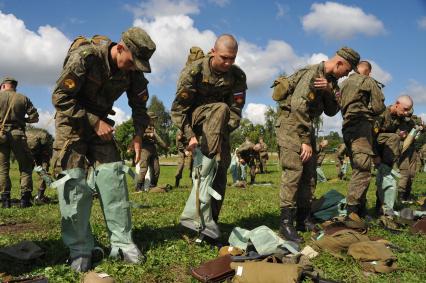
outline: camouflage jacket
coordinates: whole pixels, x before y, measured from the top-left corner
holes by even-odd
[[[339,96],[339,89],[337,84],[337,80],[330,76],[326,76],[324,72],[324,62],[299,70],[288,78],[291,83],[296,78],[298,84],[295,84],[293,93],[287,97],[283,103],[280,102],[281,111],[277,121],[277,137],[279,145],[293,150],[300,153],[301,144],[315,145],[313,122],[314,118],[320,116],[323,112],[328,116],[333,116],[340,110],[336,96]],[[313,85],[315,79],[321,77],[326,77],[332,90],[331,92],[315,89]]]
[[[2,123],[6,115],[8,108],[12,105],[11,109],[5,122],[5,130],[7,131],[13,129],[22,131],[22,135],[25,130],[26,123],[36,123],[39,119],[39,115],[36,108],[33,105],[29,98],[19,93],[12,91],[0,91],[0,123]]]
[[[260,154],[253,149],[254,145],[253,143],[249,142],[245,142],[239,146],[236,151],[237,157],[240,159],[242,159],[247,162],[253,161],[257,159],[258,159],[259,155]]]
[[[377,130],[380,133],[398,133],[402,125],[402,127],[404,127],[404,123],[407,123],[407,127],[409,124],[405,121],[405,117],[400,117],[391,113],[391,106],[387,106],[385,110],[380,116],[377,120],[376,124]],[[410,118],[408,121],[409,122]]]
[[[343,143],[341,144],[339,144],[336,150],[336,158],[340,160],[343,160],[347,154],[347,149],[345,144]]]
[[[107,121],[108,114],[113,114],[112,105],[126,90],[129,104],[132,110],[132,117],[136,134],[142,136],[149,121],[149,117],[146,113],[146,103],[149,97],[147,87],[148,82],[145,78],[143,72],[137,71],[124,71],[117,69],[110,56],[110,50],[115,43],[97,45],[91,44],[81,46],[71,53],[65,64],[52,95],[52,102],[56,109],[56,118],[57,139],[66,139],[79,138],[93,134],[93,128],[99,119]],[[57,134],[60,127],[60,135]]]
[[[259,143],[261,147],[260,151],[259,152],[260,157],[267,157],[268,155],[268,145],[267,147],[266,143],[262,142],[260,143]]]
[[[245,73],[234,64],[228,72],[219,74],[212,71],[210,65],[211,56],[206,56],[185,67],[182,71],[177,86],[177,90],[175,99],[172,104],[171,115],[173,123],[180,129],[181,129],[188,140],[197,135],[193,132],[192,123],[192,113],[195,108],[212,103],[222,102],[227,104],[230,109],[230,119],[228,125],[231,131],[238,127],[241,117],[241,112],[245,102],[245,95],[247,87]]]
[[[52,155],[53,137],[47,131],[43,129],[34,128],[30,128],[26,130],[27,143],[30,150],[33,155],[42,155],[48,157],[49,159]]]
[[[342,93],[340,105],[343,119],[343,127],[354,125],[360,120],[365,120],[373,122],[374,118],[381,114],[385,109],[386,107],[384,103],[384,96],[377,82],[371,77],[363,75],[357,73],[353,73],[341,84],[341,93]]]
[[[176,134],[176,147],[179,152],[185,152],[186,147],[187,145],[187,141],[185,137],[181,131],[179,129]]]
[[[154,145],[156,144],[165,149],[167,149],[167,145],[163,140],[157,133],[154,127],[149,125],[145,130],[145,131],[142,138],[142,145]]]

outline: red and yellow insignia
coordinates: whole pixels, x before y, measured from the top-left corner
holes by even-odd
[[[379,128],[378,127],[374,127],[374,133],[377,134],[379,133]]]
[[[140,99],[144,102],[148,100],[149,96],[148,90],[146,89],[144,89],[144,90],[137,94],[137,95],[139,98]]]
[[[62,82],[62,87],[66,90],[71,91],[75,90],[77,86],[77,82],[74,76],[75,75],[69,74],[67,75],[66,75]]]
[[[240,105],[244,103],[245,99],[245,91],[241,91],[243,92],[234,93],[234,102],[238,105]]]
[[[307,95],[307,99],[310,101],[314,101],[315,99],[315,93],[313,92],[311,92]]]
[[[179,98],[183,100],[185,100],[189,99],[190,96],[188,92],[182,92],[179,94]]]

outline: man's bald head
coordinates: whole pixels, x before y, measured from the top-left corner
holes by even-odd
[[[228,49],[226,50],[237,52],[238,50],[238,44],[236,40],[232,35],[228,34],[223,34],[219,36],[216,41],[214,47],[215,50],[219,50]]]
[[[413,101],[411,97],[407,95],[402,95],[398,97],[394,105],[393,106],[393,111],[396,115],[401,116],[408,116],[412,113],[411,112],[413,105]]]

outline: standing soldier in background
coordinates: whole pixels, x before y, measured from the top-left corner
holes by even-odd
[[[261,174],[268,173],[267,170],[267,162],[269,158],[268,153],[268,147],[266,143],[264,141],[263,137],[260,137],[259,140],[260,147],[259,156],[259,166],[260,172]]]
[[[426,143],[421,146],[419,154],[420,154],[421,163],[421,167],[419,171],[420,172],[426,172]]]
[[[317,159],[316,166],[317,178],[317,182],[327,182],[327,179],[321,167],[326,155],[325,149],[328,145],[328,140],[323,139],[320,143],[319,143],[317,151]]]
[[[343,143],[338,145],[335,156],[336,167],[339,179],[342,180],[346,178],[347,168],[347,163],[345,160],[348,155],[346,147],[347,146]]]
[[[38,111],[33,105],[29,98],[21,94],[16,92],[18,82],[15,78],[5,77],[0,85],[0,144],[0,190],[2,190],[2,208],[9,208],[11,205],[11,181],[9,176],[10,164],[10,152],[12,151],[19,165],[20,177],[21,199],[20,206],[24,208],[32,205],[31,201],[33,186],[32,176],[33,164],[33,159],[29,150],[25,133],[26,123],[37,123],[39,119]]]
[[[378,153],[378,157],[375,163],[377,164],[377,171],[376,180],[377,192],[376,209],[379,214],[394,216],[394,205],[396,200],[398,187],[397,186],[396,175],[392,169],[394,165],[399,159],[401,151],[400,139],[405,139],[408,133],[399,130],[408,116],[412,115],[413,100],[408,95],[403,95],[398,97],[395,103],[387,107],[378,120],[377,125],[376,152]]]
[[[344,140],[350,160],[352,168],[352,176],[349,184],[347,196],[347,214],[355,213],[363,217],[366,215],[366,196],[371,177],[371,171],[374,154],[373,149],[373,129],[374,119],[385,110],[384,97],[378,82],[369,76],[371,69],[371,64],[367,61],[360,61],[357,67],[357,72],[353,73],[342,84],[341,88],[342,92],[341,107],[341,111],[343,119],[343,126],[342,131]]]
[[[402,152],[397,164],[400,172],[400,177],[398,183],[398,197],[401,202],[407,202],[411,200],[411,195],[412,187],[417,170],[417,163],[419,156],[419,154],[415,146],[414,139],[406,150]],[[399,134],[401,138],[401,144],[403,144],[407,136],[413,128],[418,127],[422,127],[422,123],[421,118],[415,115],[406,118],[399,128]]]
[[[175,176],[175,188],[179,187],[180,181],[182,178],[182,174],[185,164],[185,159],[189,158],[189,172],[190,170],[189,177],[191,178],[193,163],[192,152],[186,150],[186,146],[185,146],[187,143],[183,134],[181,130],[178,130],[176,134],[176,145],[178,152],[178,165],[177,170]]]
[[[41,180],[37,195],[34,199],[34,202],[40,204],[49,202],[49,198],[45,194],[46,187],[52,183],[52,179],[48,173],[50,160],[52,156],[53,144],[53,137],[45,129],[37,128],[28,128],[26,131],[27,143],[33,157],[35,165],[34,171],[40,176]]]
[[[157,117],[154,112],[148,112],[149,120],[149,124],[144,133],[142,139],[141,157],[140,164],[140,171],[137,177],[136,187],[136,191],[139,192],[143,191],[144,187],[146,173],[150,167],[152,171],[150,182],[150,189],[156,187],[157,185],[160,174],[160,167],[158,154],[156,144],[167,150],[168,146],[158,134],[154,127],[154,121]]]
[[[230,152],[230,133],[238,127],[241,117],[241,112],[245,103],[246,77],[243,71],[234,64],[238,50],[238,43],[232,35],[225,34],[218,37],[209,55],[195,61],[184,68],[178,81],[176,97],[172,105],[172,120],[177,127],[182,130],[188,142],[188,150],[193,151],[194,161],[194,168],[193,173],[194,185],[181,217],[181,225],[201,233],[201,237],[206,236],[215,239],[219,237],[220,231],[217,224],[221,207],[224,199],[227,180],[227,170],[229,166],[231,157]]]
[[[92,206],[92,190],[97,189],[111,244],[110,257],[118,258],[131,263],[141,263],[142,254],[132,239],[131,213],[125,172],[129,170],[122,160],[113,135],[113,124],[107,116],[111,113],[114,102],[126,91],[131,112],[135,133],[132,143],[135,154],[135,164],[140,161],[142,137],[149,122],[146,105],[149,96],[144,72],[151,72],[149,60],[156,48],[155,44],[144,30],[133,27],[122,33],[119,44],[104,38],[94,37],[90,40],[78,38],[71,46],[65,59],[64,66],[53,93],[52,102],[56,110],[55,126],[56,132],[52,162],[57,178],[52,186],[57,188],[62,221],[62,239],[70,251],[71,268],[80,272],[85,272],[91,268],[91,260],[94,241],[89,220]]]
[[[299,242],[303,241],[295,230],[304,231],[310,229],[312,226],[309,220],[312,197],[315,189],[316,177],[316,144],[313,123],[315,117],[319,117],[323,112],[329,116],[334,116],[339,110],[338,100],[340,95],[337,80],[346,75],[358,64],[359,54],[351,48],[343,47],[329,60],[301,69],[289,77],[279,77],[274,83],[273,99],[279,102],[281,111],[277,121],[277,138],[280,149],[280,162],[282,169],[280,197],[281,218],[280,232],[286,239]],[[296,215],[296,230],[293,224]]]
[[[259,156],[259,152],[261,148],[261,144],[253,144],[247,137],[245,141],[245,142],[239,146],[236,150],[236,153],[240,164],[247,164],[249,168],[250,172],[250,184],[253,185],[255,181],[256,169],[256,160],[260,159]]]

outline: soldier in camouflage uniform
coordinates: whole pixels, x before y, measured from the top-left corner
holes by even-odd
[[[399,159],[401,151],[401,139],[406,138],[407,134],[406,132],[400,130],[404,123],[406,123],[406,118],[412,114],[413,100],[408,96],[404,95],[397,98],[395,103],[387,107],[376,122],[378,134],[375,143],[375,149],[378,155],[377,170],[376,180],[377,192],[376,208],[380,214],[389,215],[393,215],[393,208],[397,194],[397,188],[396,175],[392,170]]]
[[[406,150],[402,152],[400,157],[398,161],[398,165],[400,176],[398,183],[398,197],[400,201],[405,202],[409,201],[411,196],[412,186],[417,170],[417,161],[420,156],[413,141]],[[417,126],[423,126],[421,118],[415,115],[410,116],[412,117],[407,117],[404,122],[399,128],[399,134],[401,138],[401,145],[411,130]]]
[[[259,153],[261,148],[260,144],[253,144],[250,140],[246,139],[247,140],[236,149],[236,153],[240,164],[247,164],[249,168],[250,172],[250,185],[254,184],[255,180],[256,170],[256,160],[259,160]]]
[[[49,198],[45,194],[46,187],[52,183],[52,180],[48,173],[50,160],[52,156],[53,144],[53,137],[49,134],[47,130],[39,128],[30,128],[26,130],[27,142],[35,163],[35,170],[41,178],[41,182],[38,191],[37,195],[34,199],[34,202],[40,204],[49,202]]]
[[[420,149],[419,151],[421,163],[421,167],[419,171],[420,172],[426,172],[426,144],[423,144]]]
[[[199,155],[203,168],[215,171],[214,179],[211,184],[204,184],[202,180],[208,181],[211,174],[201,170],[201,186],[207,186],[213,188],[200,205],[200,210],[212,218],[209,225],[203,225],[193,218],[198,218],[196,212],[191,216],[184,216],[186,209],[198,209],[198,202],[195,198],[195,193],[197,189],[193,187],[194,197],[189,197],[180,222],[185,226],[212,238],[217,238],[220,232],[217,223],[225,194],[225,190],[227,182],[227,170],[229,166],[231,157],[230,150],[230,133],[238,127],[241,117],[241,112],[245,102],[245,93],[247,88],[245,73],[234,64],[238,49],[238,44],[233,36],[225,34],[220,36],[216,41],[214,47],[208,55],[185,67],[181,73],[177,86],[177,93],[171,109],[173,123],[183,132],[188,142],[188,149],[192,151],[195,159]],[[194,172],[196,166],[194,160]]]
[[[144,30],[133,26],[123,33],[119,43],[106,40],[94,41],[95,37],[90,41],[71,48],[64,62],[64,67],[58,80],[52,96],[52,101],[56,110],[55,119],[56,132],[52,162],[58,180],[51,185],[57,188],[62,220],[62,238],[70,250],[71,268],[77,271],[84,272],[91,268],[91,257],[94,241],[89,222],[92,203],[91,189],[97,189],[111,242],[110,257],[118,257],[128,262],[139,263],[143,256],[132,240],[131,214],[125,173],[129,169],[120,158],[120,154],[113,136],[113,124],[107,116],[111,113],[114,102],[126,91],[134,125],[135,133],[132,143],[135,153],[135,163],[140,162],[142,138],[149,121],[146,106],[148,98],[147,80],[144,76],[144,72],[151,72],[149,60],[156,48],[155,44]]]
[[[178,152],[178,165],[177,170],[175,176],[175,188],[179,187],[179,184],[182,177],[182,173],[185,165],[185,159],[189,158],[189,170],[190,172],[189,177],[191,178],[193,163],[192,154],[191,152],[186,150],[186,146],[185,146],[187,143],[183,134],[181,130],[178,130],[176,134],[176,145]]]
[[[154,120],[158,117],[152,112],[147,112],[150,119],[150,125],[146,128],[142,138],[142,147],[140,165],[140,171],[137,178],[136,187],[136,191],[139,192],[143,190],[145,181],[145,177],[149,167],[152,171],[152,177],[150,180],[150,188],[156,187],[160,174],[160,167],[158,154],[156,146],[157,145],[167,150],[168,146],[158,134],[154,127]]]
[[[31,198],[33,187],[32,177],[33,161],[27,142],[25,134],[26,123],[38,123],[39,117],[37,110],[33,105],[29,98],[15,91],[18,83],[15,78],[5,77],[1,83],[0,100],[0,120],[1,124],[0,141],[0,188],[3,208],[9,208],[11,205],[10,195],[11,191],[11,181],[9,176],[10,164],[10,152],[12,151],[19,165],[20,177],[21,199],[20,206],[24,208],[31,206]]]
[[[327,182],[327,179],[321,167],[326,155],[325,149],[328,145],[328,140],[322,140],[319,144],[317,150],[317,159],[316,166],[317,178],[317,182]]]
[[[341,105],[341,111],[343,119],[343,126],[342,130],[344,140],[350,160],[352,168],[352,176],[349,184],[347,196],[347,209],[348,215],[353,212],[365,217],[366,211],[366,194],[370,183],[372,162],[375,155],[373,151],[373,129],[374,119],[385,110],[384,100],[384,96],[378,83],[372,78],[369,75],[371,71],[371,64],[367,61],[361,61],[357,68],[357,72],[350,75],[341,85],[342,94]]]
[[[261,136],[259,139],[260,148],[259,157],[259,165],[260,173],[262,174],[267,173],[267,162],[269,158],[268,151],[268,147],[263,138]]]
[[[287,239],[299,242],[303,241],[296,231],[293,221],[296,215],[297,229],[303,231],[311,228],[309,220],[311,203],[316,181],[316,144],[313,124],[314,118],[319,117],[323,112],[329,116],[334,116],[339,110],[338,100],[340,95],[337,80],[341,77],[346,76],[357,64],[359,60],[359,54],[350,48],[344,47],[337,51],[336,55],[324,62],[301,69],[289,77],[279,77],[274,83],[273,99],[279,102],[281,111],[277,121],[277,138],[280,149],[280,162],[282,169],[280,197],[281,216],[280,233]]]
[[[345,164],[345,159],[347,155],[348,157],[346,146],[344,143],[338,145],[335,156],[336,167],[338,175],[338,178],[341,180],[345,179],[345,177],[347,169],[347,164]]]

